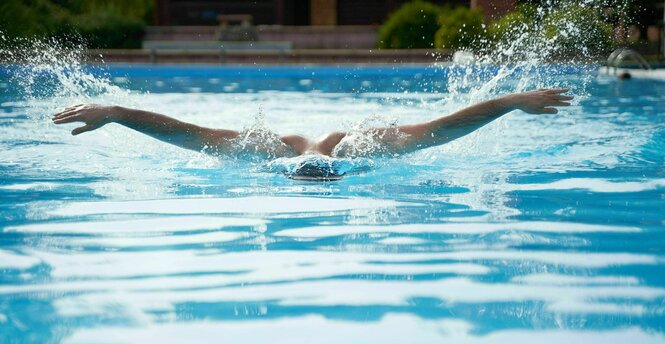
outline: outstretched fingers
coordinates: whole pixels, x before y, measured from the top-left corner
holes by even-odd
[[[68,107],[53,116],[52,120],[57,125],[76,122],[83,122],[83,125],[71,131],[72,135],[78,135],[85,132],[97,129],[109,122],[108,117],[104,112],[108,111],[106,107],[93,104],[88,104],[86,105],[81,104]]]
[[[549,93],[556,94],[560,94],[568,92],[571,89],[567,88],[555,88],[551,89],[545,89],[543,90]]]
[[[68,111],[64,111],[56,114],[51,118],[54,120],[55,120],[70,116],[77,113],[79,111],[74,110],[70,110]]]
[[[570,106],[571,104],[570,102],[564,101],[555,100],[550,102],[550,105],[555,106]]]
[[[566,88],[558,88],[556,89],[542,89],[535,91],[527,92],[516,95],[518,102],[518,108],[528,113],[537,114],[554,114],[558,113],[557,107],[571,106],[571,101],[575,97],[570,95],[565,95],[564,93],[570,90]]]
[[[59,118],[76,112],[80,110],[83,105],[84,104],[75,104],[77,105],[73,105],[66,107],[61,111],[57,113],[53,116],[53,119]]]
[[[571,106],[570,100],[574,99],[574,96],[566,95],[562,94],[570,90],[567,88],[561,88],[557,89],[548,89],[544,91],[548,94],[549,101],[547,105],[550,106]]]
[[[55,124],[61,124],[74,122],[79,121],[81,121],[80,116],[77,114],[71,114],[73,115],[64,116],[52,119]]]
[[[556,95],[551,97],[552,99],[565,101],[566,100],[570,100],[574,99],[574,96],[562,95]]]

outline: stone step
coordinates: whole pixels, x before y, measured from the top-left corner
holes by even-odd
[[[254,41],[249,42],[241,41],[206,41],[202,40],[188,41],[149,41],[145,40],[142,45],[143,49],[156,50],[190,50],[192,51],[207,50],[217,51],[222,50],[268,50],[287,51],[292,49],[292,42]]]
[[[372,26],[291,26],[269,25],[260,25],[256,27],[258,41],[283,42],[291,42],[294,49],[370,49],[376,46],[378,26]],[[147,28],[145,40],[150,41],[216,41],[218,26],[152,26]]]

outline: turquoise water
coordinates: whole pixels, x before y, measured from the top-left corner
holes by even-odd
[[[0,343],[293,342],[339,343],[532,342],[665,343],[665,151],[665,83],[638,79],[623,81],[594,73],[595,67],[554,66],[527,71],[436,66],[297,67],[119,66],[64,69],[0,66]],[[395,158],[344,162],[359,168],[340,181],[317,183],[290,180],[280,173],[279,162],[221,159],[175,148],[115,125],[75,137],[68,134],[72,126],[55,126],[48,118],[60,108],[78,102],[114,103],[156,111],[202,125],[234,129],[267,127],[281,134],[297,133],[313,136],[389,123],[412,123],[427,120],[497,94],[543,86],[567,86],[578,96],[575,104],[556,115],[529,115],[515,111],[478,132],[447,145]]]

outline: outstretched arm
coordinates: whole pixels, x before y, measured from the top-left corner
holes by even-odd
[[[118,123],[162,141],[181,147],[198,151],[208,148],[217,153],[223,153],[229,140],[240,135],[236,131],[220,129],[211,129],[180,121],[157,113],[114,106],[107,106],[91,104],[68,107],[53,117],[54,123],[59,124],[83,121],[84,125],[73,130],[71,134],[76,135],[99,128],[108,123]]]
[[[496,119],[514,110],[520,110],[532,114],[555,113],[559,111],[554,107],[563,106],[569,106],[573,96],[563,95],[569,89],[543,89],[529,92],[512,94],[473,105],[446,116],[423,123],[392,128],[379,129],[374,135],[385,142],[388,148],[397,153],[406,153],[421,149],[446,143],[466,135],[474,131]]]

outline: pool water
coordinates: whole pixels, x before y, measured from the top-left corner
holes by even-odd
[[[84,66],[68,72],[9,66],[0,67],[0,343],[293,342],[340,343],[525,342],[665,343],[665,83],[638,79],[622,81],[594,73],[595,66],[551,66],[529,71],[438,66],[289,67],[143,66]],[[240,130],[267,127],[281,134],[297,133],[314,137],[333,131],[428,120],[501,93],[544,87],[570,87],[577,98],[574,105],[555,115],[530,115],[516,111],[473,134],[449,144],[398,157],[345,162],[361,166],[341,180],[317,183],[289,179],[269,160],[218,158],[170,146],[114,124],[73,138],[68,132],[77,125],[55,126],[48,117],[63,107],[79,102],[113,103],[159,112],[202,125]]]

